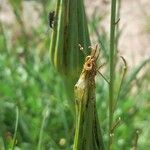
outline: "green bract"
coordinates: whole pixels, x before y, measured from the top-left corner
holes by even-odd
[[[82,66],[84,58],[84,54],[80,49],[78,45],[80,44],[84,49],[88,51],[88,47],[90,46],[90,42],[88,30],[87,23],[84,6],[83,1],[84,0],[58,0],[57,3],[57,7],[55,12],[54,25],[52,33],[52,35],[50,47],[50,58],[51,62],[55,69],[63,75],[68,76],[66,77],[71,79],[72,81],[78,78],[79,74],[81,71]]]
[[[95,78],[97,71],[96,64],[96,60],[95,53],[97,52],[94,52],[92,56],[92,54],[86,57],[84,65],[83,70],[77,83],[76,83],[74,91],[75,91],[75,95],[76,113],[76,126],[74,142],[73,150],[104,150],[104,147],[102,135],[98,118],[98,116],[96,108],[96,103],[95,82]]]

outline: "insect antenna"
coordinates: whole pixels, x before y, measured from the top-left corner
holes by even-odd
[[[97,71],[108,84],[110,84],[106,77],[98,70],[103,67],[103,65],[104,67],[106,63],[104,63],[98,67],[97,70]]]
[[[91,49],[91,58],[94,58],[96,54],[98,45],[97,44],[95,48],[91,46],[87,47]]]

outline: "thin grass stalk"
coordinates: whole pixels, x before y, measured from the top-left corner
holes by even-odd
[[[118,21],[118,23],[116,25],[116,41],[115,45],[117,45],[115,47],[117,52],[118,48],[118,45],[120,34],[119,24],[120,20],[120,12],[122,4],[121,6],[121,0],[118,0],[117,5],[116,9],[117,7],[116,14],[116,18]]]
[[[149,58],[145,60],[135,68],[134,69],[128,76],[123,85],[122,88],[120,95],[120,98],[124,97],[130,90],[132,86],[133,81],[134,81],[139,73],[146,65],[150,63],[150,58]]]
[[[0,137],[0,146],[1,150],[7,150],[5,148],[4,141],[2,137]]]
[[[18,127],[19,117],[19,111],[17,106],[16,109],[16,119],[15,126],[15,130],[13,138],[12,142],[13,140],[11,148],[9,149],[12,150],[13,150],[16,142],[17,131]]]
[[[115,44],[115,31],[116,21],[115,23],[116,19],[116,0],[112,0],[111,3],[111,18],[110,33],[110,59],[109,64],[110,62],[110,77],[109,92],[109,142],[108,149],[111,150],[112,148],[112,136],[113,138],[111,131],[113,120],[113,109],[114,93],[114,71],[115,69],[114,64],[114,60],[115,56],[114,54],[115,50],[114,52]]]
[[[41,150],[42,148],[42,141],[44,132],[44,128],[46,124],[47,118],[48,118],[50,113],[49,109],[49,105],[48,107],[47,105],[43,112],[43,118],[40,130],[39,139],[38,143],[37,150]]]
[[[124,63],[123,72],[121,78],[120,84],[118,90],[116,100],[114,101],[113,112],[115,111],[117,104],[119,99],[122,86],[127,72],[128,67],[127,69],[127,63],[125,59],[123,59],[125,58],[121,56],[122,59]]]
[[[115,32],[116,30],[116,35],[115,40],[116,38],[115,45],[115,61],[114,65],[116,68],[116,65],[118,61],[118,59],[117,54],[119,50],[118,51],[118,46],[119,40],[121,33],[122,33],[119,25],[120,19],[121,4],[121,0],[118,0],[116,6],[116,21],[117,19],[116,23],[116,27]]]

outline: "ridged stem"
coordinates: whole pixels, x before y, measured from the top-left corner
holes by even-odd
[[[110,54],[109,52],[110,58],[109,64],[110,66],[110,77],[109,92],[109,141],[108,150],[111,150],[112,148],[112,143],[113,137],[111,131],[113,120],[113,109],[114,93],[114,70],[115,72],[114,61],[115,55],[114,55],[115,39],[115,29],[116,21],[115,23],[116,19],[116,0],[111,0],[111,18],[110,33]]]

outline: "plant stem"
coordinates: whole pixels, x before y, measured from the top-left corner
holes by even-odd
[[[42,148],[42,144],[43,138],[44,128],[46,124],[47,118],[49,117],[50,113],[50,112],[48,104],[44,110],[43,114],[43,118],[41,126],[39,135],[39,139],[37,147],[37,150],[41,150]]]
[[[16,142],[17,131],[18,127],[19,117],[19,111],[17,106],[16,108],[16,119],[15,126],[15,130],[13,138],[13,140],[10,150],[13,150]]]
[[[111,0],[111,19],[110,34],[110,62],[109,60],[110,66],[110,77],[109,92],[109,142],[108,149],[111,150],[112,148],[112,135],[111,131],[113,120],[113,108],[114,92],[114,68],[115,70],[114,63],[114,55],[115,39],[115,28],[116,22],[115,24],[116,19],[115,21],[116,17],[116,0]]]
[[[118,48],[118,44],[120,35],[119,22],[116,24],[116,44],[115,42],[116,46],[115,47],[117,51]],[[117,9],[116,12],[116,19],[119,20],[120,20],[120,16],[121,6],[121,0],[118,0],[117,6],[116,9]]]

